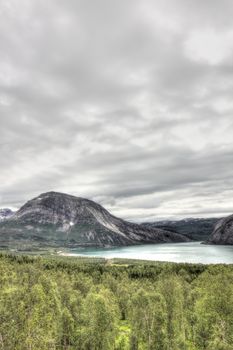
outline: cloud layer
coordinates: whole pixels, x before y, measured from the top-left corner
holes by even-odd
[[[45,2],[34,0],[1,0],[0,5],[0,160],[1,164],[0,181],[0,206],[18,207],[32,197],[51,189],[97,200],[117,215],[134,220],[151,220],[162,217],[209,216],[227,215],[233,212],[233,144],[232,140],[233,128],[233,43],[233,3],[229,0],[198,0],[194,2],[190,0],[120,0],[116,1],[102,0],[52,0]]]

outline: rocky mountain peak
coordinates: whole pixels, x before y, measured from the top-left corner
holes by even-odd
[[[70,195],[62,193],[56,192],[48,192],[42,194],[35,198],[29,201],[24,205],[20,209],[14,216],[14,220],[19,220],[25,222],[29,222],[33,221],[42,224],[59,224],[69,223],[73,226],[84,219],[87,219],[96,215],[93,214],[97,212],[102,215],[110,215],[102,206],[90,200],[81,197],[77,197]]]
[[[7,222],[7,229],[13,231],[15,235],[18,231],[23,236],[37,237],[37,239],[43,239],[60,245],[79,246],[115,246],[148,243],[181,242],[189,239],[181,234],[180,234],[156,228],[149,228],[136,224],[125,221],[112,215],[102,206],[91,200],[62,193],[54,192],[48,192],[42,194],[23,205]]]

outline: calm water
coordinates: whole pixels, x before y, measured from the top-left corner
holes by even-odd
[[[233,263],[233,246],[224,246],[204,245],[199,242],[192,242],[190,243],[181,243],[155,244],[135,246],[122,247],[107,249],[96,249],[92,248],[82,249],[71,249],[68,255],[77,256],[88,256],[110,258],[121,258],[138,259],[158,261],[183,262],[208,264],[213,263],[224,263],[228,264]]]

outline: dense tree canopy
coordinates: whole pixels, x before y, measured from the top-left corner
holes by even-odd
[[[233,266],[217,265],[213,266],[125,261],[121,260],[109,261],[98,259],[46,258],[0,254],[0,349],[5,350],[196,350],[233,350]]]

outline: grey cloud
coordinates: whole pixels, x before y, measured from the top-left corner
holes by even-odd
[[[232,135],[232,60],[226,55],[214,65],[207,60],[201,60],[187,53],[187,43],[192,44],[192,34],[207,30],[220,33],[222,38],[233,30],[232,20],[233,6],[230,0],[217,1],[165,0],[115,1],[101,0],[71,0],[67,2],[54,0],[45,3],[34,0],[3,0],[0,5],[0,141],[0,206],[18,207],[26,200],[42,192],[56,190],[91,198],[99,201],[114,213],[133,219],[153,218],[157,216],[175,216],[228,214],[232,206],[232,156],[233,152]],[[207,49],[196,42],[198,54]],[[219,42],[211,43],[217,51]]]

